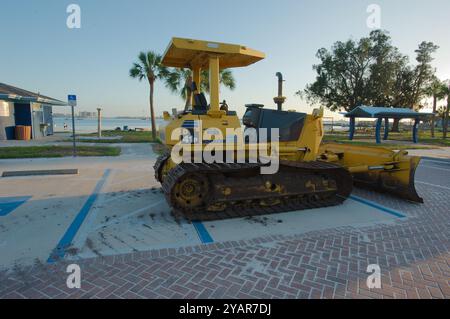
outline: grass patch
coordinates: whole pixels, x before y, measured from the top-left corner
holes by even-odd
[[[332,142],[351,145],[362,146],[380,147],[394,150],[419,149],[432,149],[437,147],[433,145],[419,145],[415,144],[393,143],[392,142],[379,144],[375,142],[363,141],[355,139],[352,141],[348,140],[348,138],[343,136],[329,135],[325,135],[323,141],[325,142],[323,143]],[[421,143],[424,144],[426,143]]]
[[[30,158],[52,158],[72,156],[72,146],[32,146],[28,147],[0,147],[0,159]],[[120,147],[102,146],[77,146],[77,156],[87,157],[88,156],[116,156],[120,155],[121,151]]]
[[[77,139],[78,142],[85,143],[104,143],[108,144],[121,143],[159,143],[159,139],[153,140],[151,131],[123,131],[107,130],[102,132],[102,137],[122,137],[119,139],[107,139],[103,140],[93,139]],[[90,137],[97,136],[97,133],[91,133],[87,134],[80,134],[79,136],[87,137],[92,136]],[[70,139],[65,141],[71,141]]]
[[[376,144],[375,139],[375,133],[363,134],[355,134],[355,137],[353,141],[348,141],[348,132],[335,132],[331,134],[326,134],[323,141],[332,141],[355,145],[363,145],[379,147],[384,147],[393,149],[418,149],[433,148],[433,146],[450,146],[450,139],[442,139],[442,132],[436,132],[434,138],[431,137],[431,133],[428,131],[420,131],[418,140],[421,145],[407,144],[403,144],[402,142],[412,142],[412,132],[410,131],[397,132],[399,133],[389,132],[389,141],[381,144]],[[366,140],[373,140],[373,142],[367,141],[361,141],[361,139]],[[431,145],[428,147],[422,145],[424,145]]]

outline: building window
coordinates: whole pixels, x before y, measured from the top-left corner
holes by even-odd
[[[10,116],[9,103],[4,101],[0,101],[0,116],[4,117],[8,117]]]

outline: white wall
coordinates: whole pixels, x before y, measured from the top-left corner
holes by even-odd
[[[1,100],[0,101],[0,140],[6,140],[7,136],[6,135],[6,130],[4,130],[8,127],[14,127],[15,125],[14,112],[14,105],[12,102],[8,102]]]

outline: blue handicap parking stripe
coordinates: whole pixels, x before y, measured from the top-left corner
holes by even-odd
[[[12,212],[31,198],[31,196],[26,196],[22,197],[3,197],[5,198],[0,197],[0,216],[5,216],[11,213]]]
[[[97,184],[93,192],[89,197],[78,214],[77,215],[59,242],[56,248],[52,252],[47,261],[48,263],[52,263],[65,256],[67,248],[71,245],[74,238],[78,231],[88,214],[97,198],[99,193],[105,182],[110,173],[109,169],[104,172],[104,173],[101,179]]]
[[[192,223],[195,228],[202,243],[205,244],[213,243],[214,241],[202,222],[197,222],[193,222]]]
[[[363,198],[357,196],[351,195],[349,198],[356,201],[375,208],[382,211],[399,218],[404,218],[407,216],[405,215],[392,209],[386,207],[379,204]]]

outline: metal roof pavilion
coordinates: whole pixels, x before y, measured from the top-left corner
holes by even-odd
[[[349,139],[353,140],[355,129],[355,118],[376,118],[376,140],[377,144],[381,144],[381,129],[383,118],[385,123],[384,136],[384,140],[388,140],[389,130],[389,119],[401,119],[405,118],[416,119],[413,128],[413,139],[414,143],[418,143],[418,126],[421,120],[425,120],[426,118],[435,115],[431,113],[420,113],[408,108],[377,107],[373,106],[358,106],[348,113],[344,113],[344,117],[350,118],[350,126]]]
[[[386,107],[364,106],[359,106],[347,113],[346,112],[344,116],[349,118],[353,117],[358,118],[422,118],[433,115],[432,113],[420,113],[409,108],[396,108]]]
[[[4,83],[0,83],[0,100],[10,101],[17,102],[33,102],[61,106],[68,106],[67,102],[65,102],[46,96],[15,87]]]

